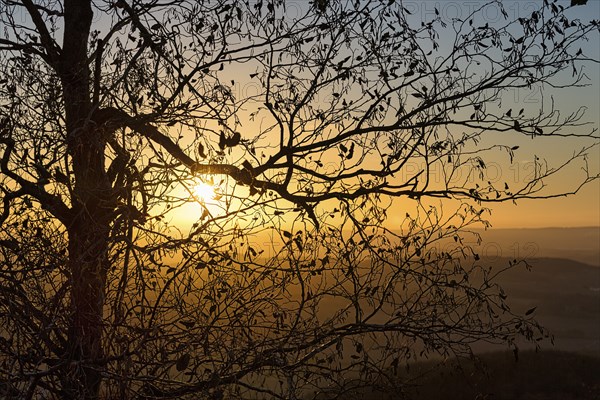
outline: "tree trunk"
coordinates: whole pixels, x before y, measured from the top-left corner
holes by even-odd
[[[69,253],[68,265],[71,276],[69,341],[65,356],[65,369],[62,379],[63,399],[98,399],[102,375],[103,348],[102,343],[104,297],[108,266],[108,246],[111,217],[114,206],[110,182],[105,171],[105,154],[106,138],[101,127],[97,127],[93,119],[94,105],[92,101],[88,55],[88,43],[93,14],[90,0],[65,0],[64,7],[65,22],[63,44],[58,70],[62,82],[68,152],[72,161],[71,165],[75,181],[71,198],[71,203],[74,219],[68,227]]]
[[[70,399],[98,399],[101,380],[101,373],[103,366],[100,361],[103,357],[102,339],[104,294],[108,261],[108,226],[83,215],[69,231],[69,264],[71,275],[71,318],[68,335],[69,348],[66,355],[67,367],[64,375],[63,388],[64,397]]]
[[[64,397],[74,399],[97,399],[100,390],[103,352],[102,344],[104,296],[107,272],[109,268],[109,234],[115,202],[111,195],[112,190],[104,168],[104,145],[96,138],[102,135],[101,130],[92,130],[82,135],[81,144],[73,150],[73,170],[76,177],[73,200],[74,220],[68,229],[69,269],[71,276],[71,319],[68,333],[69,345],[66,357],[68,364],[66,378],[64,382]]]

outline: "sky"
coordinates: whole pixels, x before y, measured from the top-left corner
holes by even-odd
[[[494,228],[600,226],[600,180],[596,180],[580,190],[577,195],[543,200],[520,200],[515,204],[511,202],[490,205],[492,213],[489,219]],[[513,91],[513,103],[517,106],[534,109],[542,106],[542,96],[546,104],[552,94],[557,107],[566,115],[567,111],[572,111],[581,106],[587,107],[584,120],[590,123],[588,130],[600,128],[600,69],[598,64],[589,63],[584,71],[589,78],[588,87],[567,89],[554,93],[547,88],[543,93],[538,89]],[[511,166],[500,162],[488,170],[489,176],[493,179],[501,174],[503,179],[512,179],[515,183],[531,172],[533,154],[547,160],[552,165],[558,165],[572,153],[593,142],[589,140],[554,138],[539,140],[517,139],[520,149],[516,157],[520,160]],[[437,9],[441,16],[448,21],[456,17],[463,17],[483,2],[471,1],[404,1],[404,5],[422,19],[431,18]],[[575,188],[574,182],[583,177],[580,163],[556,180],[549,182],[548,189],[569,191]],[[510,18],[526,16],[539,6],[542,1],[503,1]],[[590,0],[587,5],[571,9],[570,18],[583,20],[600,19],[600,0]],[[581,43],[581,46],[592,59],[600,60],[600,43],[596,34],[595,40]],[[587,153],[591,173],[600,174],[600,148],[596,146]],[[483,11],[491,23],[500,21],[502,17],[493,6]],[[569,1],[559,1],[558,4],[568,5]],[[596,137],[600,135],[597,130]]]
[[[531,200],[520,200],[517,204],[505,203],[493,206],[492,224],[496,227],[557,227],[600,226],[600,180],[596,180],[581,190],[577,195],[539,201]],[[600,135],[600,70],[598,64],[588,63],[585,73],[589,76],[588,87],[563,90],[554,96],[558,108],[565,111],[581,106],[588,107],[584,119],[590,123],[589,127],[596,129],[596,138]],[[548,160],[557,163],[573,152],[592,141],[577,140],[567,141],[550,139],[540,142],[530,141],[529,145],[523,143],[523,149],[528,148],[539,154],[544,154]],[[573,8],[572,18],[579,18],[583,20],[600,19],[600,0],[590,0],[587,5]],[[556,187],[567,188],[574,188],[573,182],[583,175],[580,164],[576,166],[558,182],[552,182]],[[535,92],[515,93],[515,99],[527,106],[536,107],[541,101],[541,93]],[[595,60],[600,60],[600,43],[596,34],[595,40],[581,43],[581,47]],[[589,156],[590,173],[600,174],[600,148],[597,146],[588,152]],[[507,10],[527,10],[534,2],[523,1],[521,2],[507,2]],[[513,178],[521,173],[527,173],[531,164],[524,161],[511,169]]]
[[[511,202],[491,204],[492,213],[489,217],[492,226],[499,228],[600,226],[600,180],[596,180],[580,190],[577,195],[543,200],[520,200],[515,204]],[[494,136],[492,140],[504,141],[507,145],[519,145],[514,164],[510,165],[504,160],[488,163],[488,179],[500,179],[517,184],[530,174],[533,157],[537,155],[548,161],[551,166],[561,165],[569,155],[590,144],[591,140],[564,140],[564,138],[531,139],[513,136],[504,137]],[[566,113],[583,106],[588,108],[584,120],[589,122],[588,130],[600,128],[600,66],[589,62],[584,72],[589,78],[589,87],[569,89],[553,92],[548,89],[543,92],[538,88],[518,90],[510,94],[510,100],[513,105],[535,110],[542,106],[542,99],[547,103],[550,96],[554,96],[557,108]],[[426,20],[433,18],[437,13],[449,24],[453,18],[464,18],[483,2],[475,0],[455,1],[402,1],[402,5],[417,19]],[[565,171],[560,178],[548,183],[551,191],[572,191],[582,176],[581,163]],[[525,16],[539,6],[541,1],[503,1],[510,20]],[[600,19],[600,0],[590,0],[587,5],[571,9],[571,18],[590,19]],[[177,223],[183,226],[192,224],[197,216],[202,213],[202,206],[191,204],[174,216]],[[600,170],[600,149],[597,145],[588,152],[590,174],[598,174]],[[600,60],[600,45],[597,34],[594,41],[581,43],[581,47],[595,60]],[[291,18],[308,4],[302,0],[292,0],[287,3],[287,12]],[[491,23],[502,21],[502,16],[494,6],[483,11],[484,19]],[[238,95],[253,95],[258,89],[250,83],[240,88]],[[395,204],[399,211],[412,207],[409,202]],[[405,215],[401,212],[391,213],[390,225],[398,224],[393,215]],[[560,0],[558,4],[568,5],[569,0]]]
[[[494,228],[523,228],[600,226],[600,180],[595,180],[584,187],[575,195],[548,199],[486,204],[492,211],[488,218]],[[580,149],[595,142],[588,139],[538,138],[534,140],[517,135],[490,136],[489,142],[520,146],[513,164],[508,163],[506,158],[488,162],[487,178],[491,180],[504,181],[510,185],[519,184],[532,173],[533,158],[537,156],[551,167],[559,166]],[[587,88],[569,88],[553,91],[550,87],[515,90],[506,97],[506,107],[524,108],[535,111],[541,107],[548,107],[551,97],[563,116],[582,107],[587,108],[583,121],[590,123],[578,132],[587,132],[600,127],[600,69],[598,64],[588,63],[584,70],[587,77]],[[477,1],[404,1],[403,6],[412,13],[414,18],[431,19],[437,11],[449,24],[453,18],[466,16],[482,3]],[[579,162],[565,169],[559,177],[548,181],[545,194],[573,191],[585,176],[582,170],[583,163]],[[504,1],[510,19],[515,19],[529,14],[539,6],[540,1]],[[583,20],[600,19],[600,0],[591,0],[587,6],[572,8],[571,19],[579,18]],[[402,222],[394,216],[401,216],[415,205],[406,200],[394,203],[389,223],[392,228]],[[589,150],[587,158],[590,174],[600,174],[600,148],[596,146]],[[581,43],[581,47],[593,59],[600,60],[600,44],[595,40]],[[503,18],[494,7],[484,10],[484,16],[491,23],[498,22]],[[182,210],[182,215],[196,215],[202,207],[190,205]],[[287,8],[289,13],[294,14],[294,2],[290,2]],[[251,85],[240,88],[253,94]],[[187,217],[180,217],[183,225]],[[568,5],[567,0],[558,3]]]

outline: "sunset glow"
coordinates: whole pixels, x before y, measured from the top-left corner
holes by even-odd
[[[214,186],[205,182],[201,182],[194,186],[194,194],[197,198],[197,200],[203,203],[209,202],[215,199],[216,195]]]

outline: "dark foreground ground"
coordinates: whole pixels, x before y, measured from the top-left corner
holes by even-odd
[[[434,399],[440,400],[463,399],[516,400],[600,400],[600,358],[581,354],[556,351],[544,351],[537,353],[530,351],[521,354],[517,362],[512,353],[504,352],[489,353],[481,356],[481,364],[472,361],[454,362],[436,366],[426,363],[415,366],[412,376],[416,376],[425,371],[430,371],[416,386],[406,390],[411,399],[419,400]]]
[[[402,370],[398,376],[404,383],[398,386],[397,392],[379,391],[381,387],[376,384],[367,390],[342,394],[330,392],[317,395],[318,400],[334,399],[339,400],[600,400],[600,357],[568,352],[549,350],[540,352],[530,351],[520,352],[518,362],[512,352],[497,352],[481,354],[477,360],[453,360],[442,364],[433,361],[413,363],[408,370]],[[309,395],[310,400],[316,398]]]

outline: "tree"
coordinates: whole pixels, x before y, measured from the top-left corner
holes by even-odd
[[[501,104],[510,89],[587,84],[581,66],[594,62],[575,44],[598,31],[598,23],[569,19],[570,7],[546,1],[528,15],[511,20],[500,1],[484,5],[448,22],[438,12],[424,20],[398,2],[318,1],[312,5],[277,1],[155,1],[9,0],[2,3],[0,50],[0,189],[2,193],[0,283],[0,376],[2,396],[30,398],[297,398],[313,395],[346,398],[370,385],[400,391],[399,368],[417,353],[468,354],[472,342],[484,340],[515,345],[520,336],[532,341],[546,333],[530,316],[512,313],[492,271],[465,240],[476,223],[486,225],[484,203],[567,194],[546,191],[545,182],[575,162],[585,162],[585,151],[598,143],[594,128],[586,128],[582,108],[563,118],[554,106],[516,111]],[[485,181],[486,161],[501,153],[516,158],[518,134],[542,140],[546,137],[582,137],[584,148],[556,168],[536,158],[534,176],[516,187]],[[201,208],[188,231],[173,216],[192,202]],[[212,183],[218,200],[200,199],[193,189],[201,181]],[[486,6],[502,11],[505,19],[495,24],[485,22]],[[598,177],[587,171],[570,193]],[[389,213],[405,216],[393,229],[387,222]],[[407,213],[399,199],[410,199],[414,209]],[[268,247],[254,242],[272,237]]]

